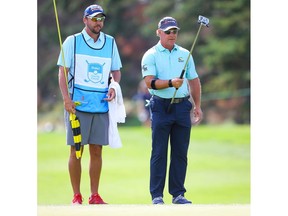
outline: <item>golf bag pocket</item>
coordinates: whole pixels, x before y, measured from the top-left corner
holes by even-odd
[[[103,99],[106,97],[107,91],[103,90],[104,91],[97,91],[87,90],[79,88],[74,88],[73,99],[72,97],[73,101],[74,101],[80,102],[80,105],[76,107],[76,110],[84,112],[93,113],[104,113],[108,112],[108,102]]]

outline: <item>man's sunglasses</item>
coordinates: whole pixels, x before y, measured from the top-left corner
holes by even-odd
[[[90,19],[94,22],[98,22],[97,21],[103,22],[105,20],[105,16],[99,17],[92,17],[88,16],[86,17]]]
[[[173,29],[175,30],[168,30],[163,32],[168,35],[172,33],[175,34],[179,33],[178,32],[178,29]]]

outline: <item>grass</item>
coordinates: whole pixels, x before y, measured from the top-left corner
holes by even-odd
[[[204,126],[200,125],[192,129],[190,146],[188,156],[189,161],[185,186],[187,190],[185,196],[196,204],[246,204],[250,203],[250,126]],[[149,164],[151,148],[151,133],[150,128],[142,127],[123,127],[122,125],[119,129],[123,147],[119,149],[113,149],[108,146],[103,149],[103,165],[100,183],[100,193],[107,202],[115,204],[150,204],[151,200],[149,192]],[[38,205],[70,204],[72,196],[72,191],[68,171],[68,164],[69,148],[65,144],[65,133],[61,131],[50,133],[38,133]],[[89,165],[89,154],[85,148],[82,160],[82,177],[81,188],[86,204],[90,194],[88,169]],[[171,198],[166,187],[164,193],[164,200],[167,204],[171,203]]]

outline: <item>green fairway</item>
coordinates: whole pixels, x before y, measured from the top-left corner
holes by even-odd
[[[204,126],[200,125],[192,129],[191,140],[188,157],[188,165],[187,176],[185,185],[187,190],[185,196],[196,204],[250,204],[250,126]],[[151,148],[151,133],[150,128],[141,127],[118,127],[123,145],[121,149],[113,149],[108,146],[103,149],[103,165],[99,191],[105,201],[112,204],[150,204],[151,200],[149,192],[149,164]],[[70,204],[73,195],[68,172],[68,164],[69,148],[65,144],[65,132],[42,133],[38,133],[38,205]],[[88,173],[89,161],[88,149],[85,149],[82,160],[82,176],[81,189],[84,200],[84,204],[87,204],[90,193],[89,184],[89,177]],[[171,204],[171,197],[165,187],[164,200],[167,204]]]

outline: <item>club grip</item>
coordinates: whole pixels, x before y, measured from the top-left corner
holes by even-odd
[[[185,71],[185,69],[183,69],[180,76],[181,80],[183,78]]]

